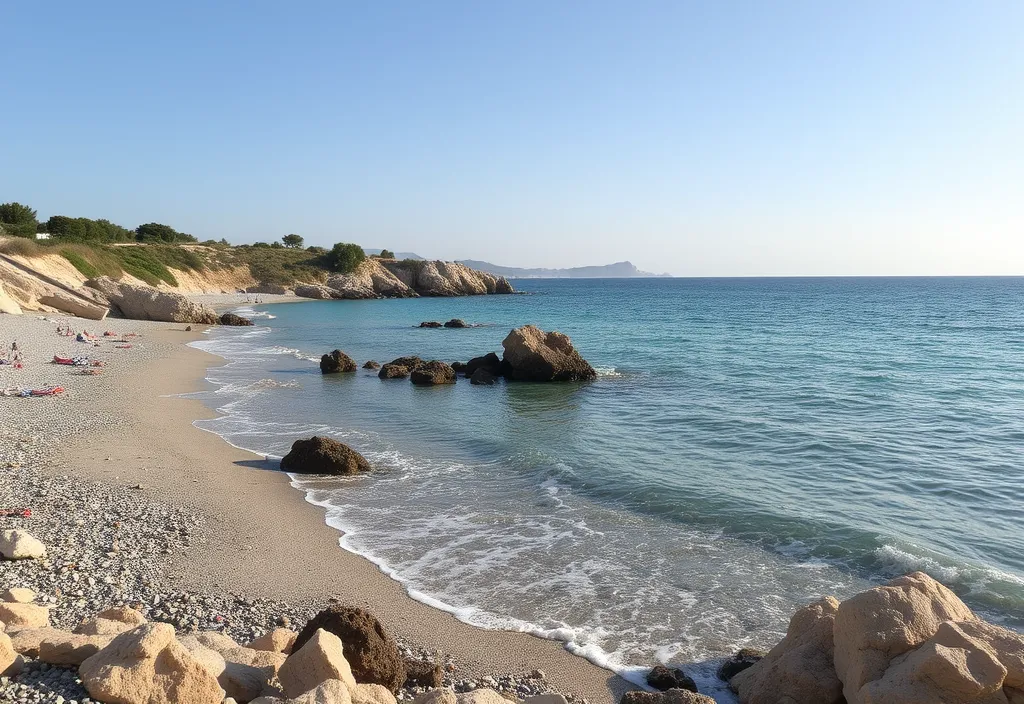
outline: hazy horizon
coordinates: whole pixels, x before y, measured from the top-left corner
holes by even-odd
[[[48,215],[106,218],[128,227],[156,220],[206,240],[271,241],[294,231],[317,246],[346,241],[445,259],[474,259],[517,268],[564,268],[630,261],[642,270],[684,276],[1024,275],[1024,52],[1019,41],[1024,5],[992,1],[969,4],[915,2],[828,6],[811,2],[706,4],[662,2],[486,5],[458,2],[364,6],[331,3],[151,6],[124,2],[17,4],[7,8],[0,56],[8,68],[5,165],[0,171],[0,202],[20,201]]]

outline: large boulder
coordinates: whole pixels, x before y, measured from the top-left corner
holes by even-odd
[[[434,360],[426,363],[411,371],[410,376],[412,383],[419,386],[425,386],[451,384],[456,383],[456,375],[454,369],[449,365],[443,362]]]
[[[335,349],[331,353],[322,355],[320,362],[320,369],[323,374],[355,372],[357,368],[356,362],[341,350]]]
[[[785,637],[759,662],[733,676],[729,683],[743,704],[777,704],[781,702],[813,702],[817,704],[839,704],[843,703],[842,684],[836,675],[833,663],[833,629],[840,603],[832,597],[827,597],[797,611],[792,617]]]
[[[11,676],[18,674],[23,666],[24,660],[22,656],[15,651],[10,637],[5,633],[0,632],[0,676]]]
[[[470,376],[470,381],[471,385],[494,385],[496,378],[487,369],[479,368]]]
[[[321,300],[328,300],[342,297],[339,293],[327,286],[320,284],[297,284],[294,288],[295,295],[299,297]]]
[[[88,280],[86,285],[99,291],[105,295],[113,308],[123,317],[131,319],[183,323],[194,323],[215,325],[219,323],[219,318],[215,311],[208,306],[194,302],[181,294],[160,290],[146,285],[115,281],[106,276]]]
[[[271,631],[251,641],[246,647],[257,650],[281,653],[291,653],[298,634],[294,631],[284,628],[276,628]]]
[[[697,692],[697,687],[695,681],[678,668],[671,668],[662,664],[658,664],[650,671],[646,677],[647,684],[657,690],[662,691],[666,691],[672,689],[685,689],[693,692]]]
[[[764,652],[754,649],[746,648],[742,648],[720,665],[716,673],[719,679],[728,682],[737,674],[749,668],[761,660],[764,656]]]
[[[307,474],[350,475],[368,472],[371,467],[364,457],[348,446],[331,438],[316,436],[306,440],[298,440],[293,443],[291,450],[281,461],[281,469],[289,472]]]
[[[407,356],[398,358],[381,366],[378,377],[382,379],[392,379],[408,377],[413,370],[424,364],[423,360],[415,356]]]
[[[455,318],[457,319],[452,319],[444,323],[444,328],[466,328],[470,326],[463,320]]]
[[[626,692],[620,700],[620,704],[715,704],[715,700],[708,696],[684,689],[672,689],[662,692],[654,692],[632,691]],[[792,704],[781,699],[777,704]],[[800,701],[799,704],[813,704],[809,701]]]
[[[140,611],[126,607],[117,607],[98,613],[95,617],[82,621],[74,630],[74,634],[89,635],[115,635],[125,632],[145,623],[146,619]]]
[[[510,378],[515,380],[548,382],[555,381],[578,381],[596,378],[596,373],[592,366],[580,356],[567,336],[558,332],[546,333],[533,325],[528,325],[512,330],[502,343],[504,348],[504,360],[508,365]]]
[[[38,657],[40,645],[43,641],[52,636],[59,637],[61,631],[48,626],[38,627],[19,627],[15,630],[11,630],[10,636],[14,650],[27,657],[34,658]]]
[[[406,676],[404,664],[396,643],[384,630],[382,626],[374,616],[359,608],[332,604],[309,621],[301,632],[293,648],[298,650],[321,628],[339,637],[344,645],[345,656],[350,664],[356,680],[362,683],[383,685],[392,692],[397,692],[405,682]]]
[[[342,642],[336,635],[318,627],[304,640],[297,642],[293,652],[281,667],[278,677],[285,694],[290,697],[296,697],[329,680],[341,680],[350,691],[355,688],[356,682],[351,667],[344,654]]]
[[[425,321],[420,323],[419,328],[441,328],[445,325],[438,321]]]
[[[375,370],[379,369],[381,365],[377,362],[373,360],[369,360],[365,362],[362,368],[366,370]]]
[[[259,696],[276,677],[287,657],[282,653],[255,649],[241,646],[225,634],[213,631],[191,633],[178,638],[179,642],[217,678],[218,682],[228,695],[240,702],[247,702]]]
[[[1,602],[0,607],[0,620],[5,626],[7,631],[18,629],[39,629],[49,627],[49,608],[28,603],[15,603]]]
[[[228,312],[221,315],[220,320],[220,325],[231,326],[253,326],[254,324],[251,320],[233,313]]]
[[[973,621],[977,619],[968,607],[951,591],[924,573],[918,572],[892,580],[886,585],[864,591],[844,601],[835,617],[835,670],[843,684],[843,691],[849,704],[861,702],[859,691],[867,683],[881,678],[893,659],[916,648],[934,635],[943,621]]]
[[[473,358],[468,361],[465,367],[464,372],[467,377],[471,377],[478,369],[484,369],[493,376],[500,376],[502,367],[501,359],[494,352],[490,352],[485,355]]]
[[[109,644],[115,636],[111,635],[84,635],[60,631],[54,631],[40,642],[38,653],[38,660],[52,665],[69,666],[79,666],[88,658],[94,655]]]
[[[46,557],[46,549],[43,543],[33,536],[27,531],[22,529],[0,530],[0,554],[3,558],[12,560],[23,559],[37,559]]]
[[[79,668],[79,677],[92,698],[111,704],[219,704],[226,696],[216,678],[201,664],[175,638],[174,628],[168,624],[149,623],[119,635],[106,647],[84,661]]]

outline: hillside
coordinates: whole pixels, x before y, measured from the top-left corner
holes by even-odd
[[[501,266],[478,260],[459,260],[460,263],[474,269],[509,278],[622,278],[668,276],[668,274],[656,274],[639,270],[629,260],[606,265],[588,266],[558,269],[548,268],[525,268]]]

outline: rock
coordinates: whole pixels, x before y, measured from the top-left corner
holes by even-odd
[[[194,302],[180,294],[161,290],[142,284],[118,282],[104,276],[89,280],[85,285],[101,292],[108,298],[112,307],[123,317],[132,319],[182,323],[219,324],[219,318],[214,310],[208,306]]]
[[[352,704],[396,704],[396,697],[385,687],[378,684],[357,684],[355,688],[351,690],[351,696]]]
[[[839,704],[843,703],[842,684],[837,677],[833,665],[833,629],[840,602],[830,596],[799,610],[791,618],[786,636],[757,663],[733,676],[728,686],[737,692],[742,704],[775,704],[779,702],[814,702],[818,704]]]
[[[463,320],[461,319],[452,319],[444,323],[444,328],[466,328],[470,326]]]
[[[38,659],[46,663],[63,666],[77,666],[109,644],[115,636],[109,635],[83,635],[60,631],[49,635],[40,642],[38,653]]]
[[[379,268],[384,270],[412,291],[423,296],[447,296],[480,295],[491,293],[512,293],[512,288],[506,279],[470,269],[464,265],[452,262],[434,261],[412,261],[372,260]]]
[[[503,360],[510,366],[510,378],[515,380],[530,381],[576,381],[596,379],[596,372],[577,352],[568,337],[561,333],[555,332],[546,333],[535,326],[527,325],[514,330],[503,340],[504,354]]]
[[[743,648],[738,651],[718,668],[717,673],[718,678],[727,682],[731,680],[733,676],[750,667],[759,661],[764,657],[764,652],[753,649]]]
[[[339,680],[327,680],[311,690],[293,699],[288,700],[287,704],[349,704],[353,699],[350,689],[345,683]]]
[[[386,363],[381,366],[378,376],[381,379],[398,379],[408,377],[410,372],[410,368],[390,363]]]
[[[226,668],[226,663],[222,655],[216,651],[202,646],[197,647],[189,650],[192,657],[212,675],[216,678],[223,688],[220,678]]]
[[[309,621],[301,632],[294,647],[299,648],[320,629],[324,629],[337,636],[344,645],[344,652],[356,680],[361,683],[382,685],[392,692],[397,692],[406,680],[404,664],[395,641],[388,635],[375,617],[360,608],[339,605],[330,605]]]
[[[1007,670],[1007,675],[1003,687],[1024,689],[1024,635],[983,621],[958,622],[957,627],[968,636],[984,643],[990,648],[1000,662]]]
[[[567,700],[563,695],[556,693],[547,693],[528,697],[523,700],[523,704],[567,704]]]
[[[496,379],[487,369],[480,368],[475,371],[470,378],[470,383],[473,385],[494,385]]]
[[[183,635],[178,638],[179,642],[190,651],[202,647],[208,648],[222,654],[241,648],[239,644],[224,633],[215,631],[200,631]]]
[[[30,589],[16,587],[7,590],[0,595],[0,601],[12,603],[32,603],[35,599],[35,592]]]
[[[48,626],[33,628],[23,628],[9,634],[15,651],[28,657],[33,658],[38,657],[40,645],[46,638],[52,635],[56,636],[60,634],[58,630]]]
[[[375,361],[369,360],[363,365],[363,369],[372,370],[379,369],[381,365]]]
[[[283,295],[287,293],[288,289],[282,285],[262,282],[257,285],[249,287],[245,289],[245,293],[255,294],[253,293],[276,295]]]
[[[36,559],[46,557],[46,549],[42,542],[37,539],[27,531],[22,529],[0,531],[0,556],[7,559]]]
[[[341,680],[350,691],[355,688],[356,682],[349,663],[344,656],[342,642],[336,635],[322,628],[318,628],[304,639],[300,636],[294,651],[280,668],[278,677],[285,694],[290,697],[296,697],[314,688],[328,680]]]
[[[187,325],[185,328],[185,331],[190,332],[192,331],[192,327],[191,325]]]
[[[451,363],[450,365],[457,374],[464,373],[467,365],[466,363],[456,361]]]
[[[437,663],[422,660],[407,658],[404,662],[406,676],[405,687],[420,687],[435,688],[440,687],[443,681],[443,668]]]
[[[215,678],[175,639],[174,628],[168,624],[148,623],[117,636],[107,647],[84,661],[78,671],[84,686],[92,698],[111,704],[219,704],[226,695]]]
[[[356,371],[357,366],[354,360],[340,350],[335,349],[331,353],[323,355],[320,362],[320,369],[323,374],[352,372]]]
[[[924,573],[917,572],[891,581],[886,585],[867,590],[851,597],[842,603],[835,618],[835,670],[843,684],[843,691],[849,704],[861,703],[858,693],[865,684],[881,678],[893,659],[915,648],[933,636],[943,621],[976,621],[976,617],[955,594]]]
[[[256,650],[283,653],[290,653],[298,635],[296,632],[285,628],[276,628],[271,631],[257,638],[248,644],[246,647]]]
[[[218,679],[220,685],[228,695],[242,702],[246,702],[258,697],[275,678],[286,659],[285,654],[239,646],[234,640],[222,633],[210,631],[182,635],[178,641]]]
[[[410,375],[411,381],[414,385],[425,386],[451,384],[456,383],[456,375],[454,370],[447,364],[437,360],[428,362],[413,370]]]
[[[294,288],[295,295],[299,297],[321,300],[329,300],[335,298],[342,298],[341,294],[330,287],[319,284],[297,284]]]
[[[664,665],[660,664],[651,669],[646,678],[646,683],[655,689],[662,691],[673,689],[682,689],[697,692],[697,687],[693,679],[685,674],[680,668],[670,668]]]
[[[12,297],[6,293],[2,282],[0,282],[0,314],[22,315],[23,311],[19,303]]]
[[[49,608],[30,604],[1,602],[0,607],[0,622],[4,623],[8,632],[14,629],[37,629],[49,626]]]
[[[412,704],[457,704],[455,692],[450,688],[440,688],[428,691],[416,697],[412,700]]]
[[[470,359],[465,368],[465,374],[470,377],[479,369],[483,369],[487,371],[495,377],[500,376],[502,367],[501,360],[495,353],[491,352],[483,356]]]
[[[420,323],[419,328],[443,328],[443,323],[436,321],[426,321]]]
[[[76,634],[89,635],[116,635],[146,623],[146,620],[142,613],[128,607],[121,607],[106,610],[98,614],[93,618],[84,621],[72,631]]]
[[[15,651],[10,637],[5,633],[0,633],[0,676],[10,676],[15,673],[7,671],[15,669],[21,657],[21,655]]]
[[[254,324],[251,320],[233,313],[228,312],[221,315],[220,320],[220,325],[233,326],[253,326]]]
[[[456,694],[456,704],[508,704],[508,700],[503,697],[495,690],[488,688],[481,688],[467,692]]]
[[[288,472],[310,474],[351,475],[370,471],[370,465],[364,457],[348,446],[331,438],[315,436],[307,440],[298,440],[293,443],[291,450],[281,461],[281,469]]]
[[[715,700],[708,696],[687,690],[681,689],[671,689],[663,692],[654,692],[632,691],[626,692],[620,700],[620,704],[715,704]],[[784,700],[778,700],[777,704],[812,704],[811,700],[795,700],[791,702]],[[813,704],[823,704],[814,701]]]

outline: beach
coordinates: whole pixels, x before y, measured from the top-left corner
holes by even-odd
[[[214,415],[200,401],[179,396],[204,389],[206,370],[221,360],[187,345],[203,335],[199,325],[187,333],[183,325],[120,320],[104,321],[103,330],[139,333],[130,350],[76,343],[56,335],[56,318],[2,316],[0,320],[0,343],[16,340],[26,360],[25,370],[0,369],[0,386],[62,384],[66,393],[50,398],[3,398],[0,461],[7,478],[0,492],[4,507],[31,507],[31,518],[5,518],[5,527],[26,527],[50,547],[48,562],[0,563],[0,582],[4,587],[29,586],[54,605],[52,621],[67,627],[99,609],[122,604],[141,606],[150,618],[171,621],[181,629],[224,630],[241,640],[286,622],[294,629],[331,601],[363,607],[375,615],[402,644],[454,665],[453,679],[517,676],[514,685],[548,689],[594,702],[616,702],[628,683],[563,649],[562,644],[521,633],[478,629],[409,597],[403,588],[370,562],[339,547],[339,532],[325,524],[322,509],[307,502],[274,463],[228,444],[218,436],[194,427],[193,421]],[[88,354],[105,362],[101,376],[86,376],[46,363],[54,354]],[[39,672],[40,691],[54,693],[54,668]],[[523,685],[536,669],[544,672],[541,684]],[[81,330],[85,321],[72,321]]]

